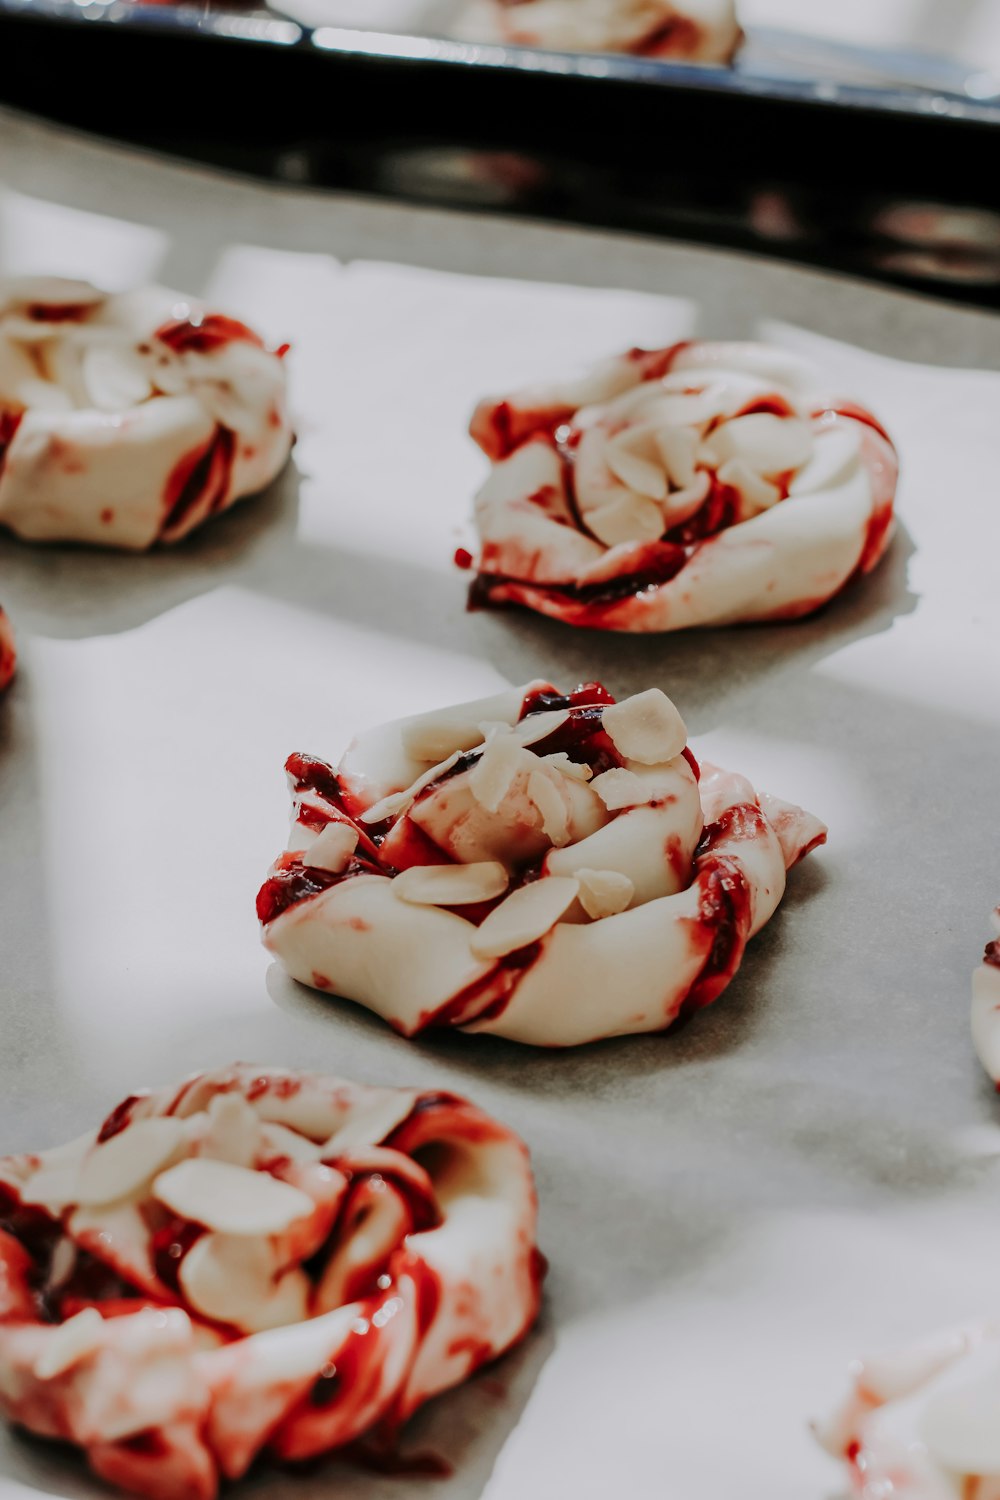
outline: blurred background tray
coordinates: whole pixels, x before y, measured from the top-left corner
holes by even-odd
[[[407,200],[617,228],[769,253],[989,306],[1000,306],[1000,224],[994,167],[1000,121],[1000,82],[986,72],[923,54],[850,46],[753,26],[733,68],[695,67],[633,57],[553,53],[304,25],[277,10],[62,0],[0,0],[0,102],[111,137],[221,167],[294,184],[325,186]]]

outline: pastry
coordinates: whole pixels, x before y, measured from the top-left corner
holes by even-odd
[[[15,637],[11,623],[4,610],[0,607],[0,691],[4,690],[10,683],[15,674],[17,658]]]
[[[10,1419],[33,1432],[80,1446],[97,1474],[146,1500],[213,1500],[221,1481],[239,1478],[260,1452],[287,1461],[304,1460],[354,1442],[374,1428],[391,1434],[415,1409],[518,1341],[536,1318],[543,1263],[535,1247],[535,1195],[526,1149],[511,1132],[453,1094],[361,1086],[327,1077],[239,1065],[124,1099],[97,1131],[55,1149],[0,1159],[0,1404]]]
[[[866,1500],[997,1500],[1000,1495],[1000,1329],[989,1324],[947,1333],[908,1348],[859,1363],[852,1369],[852,1387],[842,1406],[817,1433],[825,1449],[846,1463],[854,1493]]]
[[[974,972],[972,980],[972,1006],[971,1021],[974,1046],[983,1065],[995,1083],[1000,1087],[1000,908],[996,908],[992,916],[993,937],[986,947],[981,963]]]
[[[471,39],[563,51],[597,51],[620,52],[700,63],[728,62],[742,37],[732,0],[682,0],[675,4],[667,0],[468,0],[453,33]]]
[[[0,525],[29,540],[67,540],[136,549],[177,541],[240,498],[265,488],[285,464],[292,444],[281,352],[270,353],[252,330],[234,319],[204,309],[161,287],[110,296],[83,282],[42,278],[0,281]]]
[[[876,567],[891,539],[897,463],[892,443],[876,419],[856,403],[822,396],[813,367],[783,351],[756,344],[694,342],[656,351],[632,350],[579,378],[482,401],[474,415],[470,431],[494,466],[474,505],[481,549],[472,603],[524,605],[570,624],[637,632],[799,617],[818,609],[855,577]]]
[[[602,685],[590,682],[565,695],[538,681],[485,699],[388,724],[360,735],[336,768],[302,753],[288,759],[294,814],[289,844],[257,896],[265,944],[297,980],[366,1004],[405,1036],[447,1025],[540,1045],[567,1046],[618,1034],[660,1030],[719,996],[737,969],[747,940],[772,916],[784,890],[786,869],[826,837],[824,825],[799,809],[757,793],[743,777],[698,763],[686,744],[685,726],[671,701],[656,688],[617,703]]]

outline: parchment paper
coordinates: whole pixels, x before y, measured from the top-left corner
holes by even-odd
[[[0,716],[0,837],[2,841],[0,1112],[3,1150],[41,1147],[80,1133],[131,1089],[239,1058],[461,1090],[521,1130],[534,1152],[551,1273],[543,1323],[521,1351],[418,1417],[405,1447],[432,1450],[455,1466],[450,1481],[377,1478],[334,1463],[302,1477],[262,1470],[243,1489],[266,1500],[474,1500],[754,1500],[830,1500],[840,1479],[806,1429],[840,1391],[844,1365],[856,1354],[999,1306],[1000,1152],[997,1106],[968,1041],[968,980],[999,893],[997,483],[1000,343],[997,319],[747,258],[615,236],[373,204],[229,181],[0,117],[0,265],[90,276],[115,288],[150,275],[213,298],[295,348],[289,362],[301,435],[293,465],[269,495],[228,515],[183,547],[142,558],[0,543],[0,596],[20,631],[23,670]],[[552,1054],[464,1036],[408,1044],[361,1009],[295,987],[260,950],[252,898],[287,826],[282,758],[295,747],[335,758],[357,726],[540,675],[568,684],[595,675],[621,694],[657,683],[676,697],[700,749],[827,819],[831,843],[792,875],[786,899],[726,995],[682,1032]],[[903,452],[899,537],[880,571],[817,619],[800,624],[641,640],[575,631],[526,615],[464,612],[465,577],[451,567],[485,463],[463,431],[478,394],[638,343],[652,346],[697,331],[743,337],[759,330],[825,361],[842,391],[871,402]],[[60,1450],[3,1434],[0,1494],[87,1497],[105,1492]]]

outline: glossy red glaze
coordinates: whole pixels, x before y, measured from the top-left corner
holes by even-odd
[[[532,713],[571,709],[587,705],[614,705],[616,701],[613,695],[599,682],[584,682],[567,694],[560,694],[548,686],[535,689],[525,695],[519,715],[519,722]]]
[[[423,1013],[418,1020],[414,1033],[430,1028],[468,1023],[473,1020],[494,1018],[502,1014],[523,974],[534,962],[541,951],[541,943],[534,943],[499,958],[488,972],[462,989],[443,1006]]]
[[[154,336],[176,353],[212,353],[232,342],[248,342],[260,348],[264,347],[262,341],[256,333],[240,321],[220,314],[209,313],[202,316],[195,315],[166,323],[157,329]]]
[[[153,1233],[151,1247],[151,1252],[154,1269],[160,1282],[176,1294],[179,1290],[179,1274],[181,1263],[192,1246],[206,1232],[202,1226],[176,1217],[170,1217],[164,1225]]]
[[[681,1017],[711,1003],[722,993],[739,967],[749,933],[751,913],[749,893],[745,876],[735,861],[724,856],[715,859],[698,873],[699,913],[697,923],[708,946],[707,955],[698,977],[690,989],[678,1012]]]
[[[164,495],[164,516],[159,533],[165,537],[180,530],[195,510],[204,507],[205,515],[221,509],[227,499],[231,483],[235,438],[231,430],[219,425],[206,445],[184,456],[175,467],[168,478]]]
[[[821,418],[829,412],[858,421],[870,427],[883,438],[890,447],[894,447],[892,440],[883,426],[871,412],[857,403],[840,399],[834,404],[820,409],[812,414],[814,418]]]
[[[531,748],[538,756],[564,752],[572,761],[589,766],[595,777],[607,770],[623,767],[624,759],[603,727],[603,704],[571,708],[568,720],[542,739],[535,742]]]
[[[691,750],[689,746],[686,746],[681,753],[683,757],[688,763],[694,775],[696,781],[700,782],[701,776],[700,766],[694,754]]]
[[[363,873],[376,873],[369,862],[353,858],[344,870],[338,873],[306,865],[297,855],[286,858],[261,887],[256,898],[257,919],[266,926],[293,906],[320,894],[347,879]]]
[[[97,1137],[97,1143],[101,1144],[118,1134],[130,1124],[136,1107],[148,1097],[148,1090],[126,1097],[107,1117],[103,1123]]]
[[[564,404],[532,409],[521,409],[504,400],[492,406],[484,405],[477,409],[470,425],[470,434],[488,456],[495,461],[506,457],[531,439],[541,436],[551,437],[555,430],[573,414],[573,407]]]
[[[455,550],[454,557],[454,562],[457,567],[463,570],[467,570],[471,569],[474,563],[474,559],[473,554],[463,547],[460,547]]]
[[[3,466],[6,453],[24,417],[24,411],[6,411],[0,411],[0,474],[2,474]]]

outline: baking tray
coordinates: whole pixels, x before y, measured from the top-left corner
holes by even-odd
[[[119,139],[288,183],[306,183],[403,199],[628,229],[743,248],[866,275],[991,307],[1000,301],[1000,228],[994,168],[1000,107],[1000,79],[931,57],[850,47],[768,29],[751,30],[732,68],[694,67],[634,57],[563,54],[304,24],[278,9],[96,0],[0,0],[0,101]]]
[[[426,1410],[404,1442],[453,1466],[451,1479],[386,1479],[333,1463],[303,1476],[262,1469],[239,1492],[266,1500],[602,1500],[619,1493],[633,1500],[833,1500],[840,1478],[807,1431],[841,1391],[848,1359],[995,1308],[1000,1148],[996,1098],[971,1053],[967,987],[998,892],[999,602],[995,581],[995,413],[1000,396],[1000,326],[995,316],[750,257],[607,233],[497,220],[227,178],[0,114],[0,264],[93,276],[116,288],[150,276],[218,300],[294,348],[289,361],[300,438],[292,466],[264,498],[234,509],[181,547],[141,556],[0,543],[0,596],[20,631],[23,667],[0,716],[0,1128],[4,1150],[69,1140],[135,1087],[243,1058],[465,1092],[525,1134],[539,1175],[542,1245],[552,1264],[542,1321],[521,1350]],[[677,699],[700,750],[826,818],[831,842],[792,874],[786,899],[725,996],[675,1035],[622,1039],[557,1055],[460,1035],[406,1043],[364,1010],[292,985],[260,949],[252,898],[287,825],[282,760],[295,746],[334,757],[357,726],[539,675],[567,683],[597,675],[621,693],[659,684]],[[478,393],[629,344],[666,342],[698,330],[715,337],[765,334],[822,359],[840,388],[869,401],[901,444],[900,531],[884,566],[820,616],[800,623],[635,640],[573,630],[519,613],[465,612],[465,577],[450,564],[485,465],[463,428]],[[57,1448],[0,1434],[0,1491],[6,1500],[94,1500],[106,1492]]]

